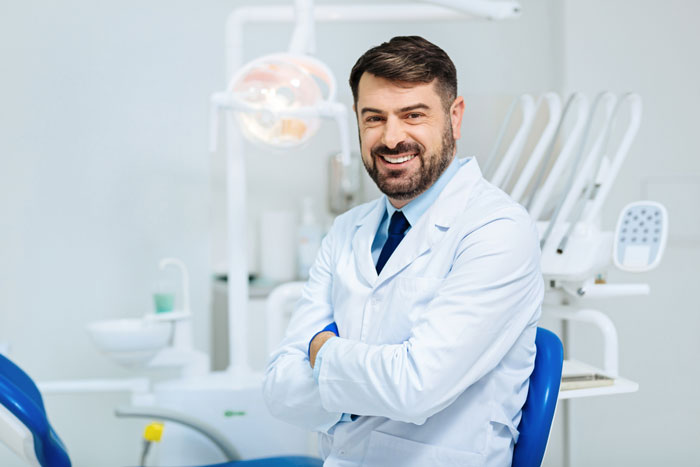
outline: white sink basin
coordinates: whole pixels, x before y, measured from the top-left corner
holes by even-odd
[[[119,363],[129,366],[143,365],[149,362],[158,352],[169,344],[173,327],[171,323],[140,319],[121,319],[108,321],[95,322],[85,326],[98,348]]]

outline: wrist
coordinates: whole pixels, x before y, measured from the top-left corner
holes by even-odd
[[[307,351],[307,355],[311,361],[311,344],[316,337],[317,336],[322,333],[326,332],[330,332],[337,336],[339,336],[339,334],[336,323],[334,322],[329,323],[325,328],[313,335],[309,342],[309,343]]]
[[[330,331],[322,331],[315,336],[311,342],[309,352],[309,356],[310,364],[312,368],[315,366],[316,355],[317,355],[321,348],[329,339],[333,337],[337,337],[337,335]]]

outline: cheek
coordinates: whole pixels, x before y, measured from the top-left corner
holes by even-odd
[[[371,160],[370,150],[372,146],[368,146],[368,140],[367,135],[360,132],[359,136],[360,150],[360,154],[362,159],[367,163]]]
[[[370,129],[366,129],[360,132],[360,143],[361,149],[363,153],[368,152],[376,145],[378,141],[377,132]]]
[[[372,166],[372,158],[368,151],[365,151],[363,148],[361,151],[361,157],[365,166]]]
[[[411,138],[417,143],[421,145],[426,151],[432,150],[437,142],[439,143],[440,139],[438,136],[436,139],[435,133],[432,129],[428,128],[417,128],[410,134]]]

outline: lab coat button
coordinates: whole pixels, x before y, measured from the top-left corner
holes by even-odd
[[[338,451],[339,455],[344,456],[346,455],[346,451],[342,449]]]

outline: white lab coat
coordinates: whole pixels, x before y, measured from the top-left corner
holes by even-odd
[[[513,446],[535,354],[534,342],[544,289],[539,267],[538,233],[526,210],[483,179],[475,159],[459,161],[462,165],[436,201],[406,235],[377,277],[370,247],[385,209],[383,199],[362,205],[338,217],[323,244],[280,348],[271,357],[264,383],[264,396],[273,415],[294,424],[321,432],[318,446],[327,466],[510,466]],[[333,320],[337,323],[341,337],[327,341],[317,385],[306,355],[309,338]],[[356,421],[336,424],[342,413],[361,415]]]

